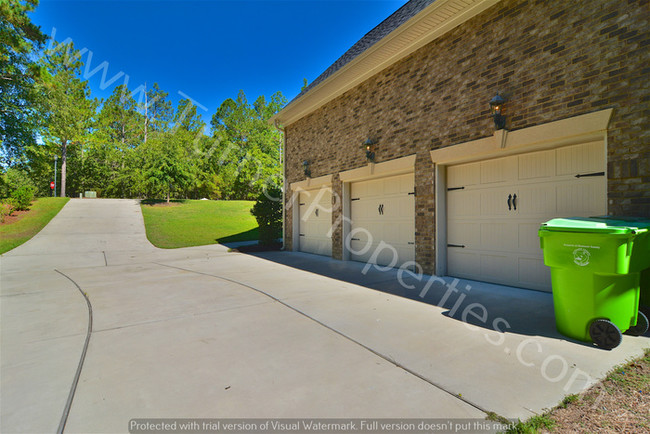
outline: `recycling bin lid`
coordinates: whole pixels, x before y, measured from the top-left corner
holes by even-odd
[[[643,232],[647,232],[650,228],[650,224],[639,224],[639,222],[627,221],[614,218],[602,217],[572,217],[568,218],[556,218],[543,223],[541,229],[550,231],[565,232],[597,233],[604,234],[634,234]]]
[[[637,217],[621,216],[595,216],[590,218],[600,221],[606,221],[610,225],[623,226],[632,227],[638,229],[650,229],[650,218]]]

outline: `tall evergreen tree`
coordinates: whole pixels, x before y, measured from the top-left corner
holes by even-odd
[[[45,53],[42,61],[45,69],[44,79],[46,90],[48,115],[46,122],[46,138],[52,143],[59,144],[61,152],[61,197],[66,197],[66,185],[68,154],[68,148],[83,141],[86,137],[98,102],[91,98],[87,80],[81,80],[81,68],[83,64],[79,51],[75,50],[72,42],[65,44],[55,42],[53,47]]]
[[[145,100],[141,110],[144,114],[144,142],[146,142],[151,132],[166,131],[172,119],[173,111],[171,103],[168,99],[168,93],[160,90],[158,83],[154,83],[152,88],[145,92]]]

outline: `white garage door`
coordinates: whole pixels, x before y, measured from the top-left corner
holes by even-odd
[[[332,247],[331,234],[331,227],[332,193],[330,188],[323,188],[318,190],[304,191],[299,194],[300,217],[299,224],[299,245],[300,251],[322,255],[331,256]]]
[[[602,215],[606,213],[606,205],[605,148],[602,141],[449,167],[447,172],[448,234],[448,275],[527,288],[550,291],[550,270],[544,266],[537,231],[541,223],[555,217]]]
[[[350,258],[354,260],[398,267],[407,261],[413,261],[415,256],[414,177],[413,173],[403,175],[352,183],[350,189],[351,206],[350,215],[352,221],[349,236],[349,242]]]

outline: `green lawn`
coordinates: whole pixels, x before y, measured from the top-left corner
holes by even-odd
[[[69,200],[69,198],[40,198],[33,202],[29,212],[16,222],[8,224],[0,225],[0,255],[20,245],[30,239],[42,229],[62,208]]]
[[[185,200],[183,201],[172,201],[171,205],[167,206],[159,201],[143,201],[141,206],[145,223],[147,237],[151,243],[160,248],[177,248],[227,242],[258,240],[258,226],[256,220],[249,212],[255,201],[237,201]]]

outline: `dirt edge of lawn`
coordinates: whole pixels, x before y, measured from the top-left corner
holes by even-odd
[[[613,368],[605,378],[582,393],[566,396],[560,404],[544,413],[517,424],[506,433],[557,433],[602,432],[622,433],[639,432],[650,432],[650,346],[643,356]],[[499,416],[493,415],[493,419],[500,420]]]

